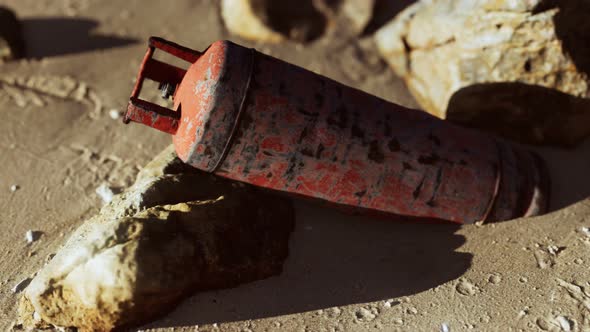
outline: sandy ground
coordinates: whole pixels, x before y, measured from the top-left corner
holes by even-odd
[[[590,202],[585,200],[589,193],[590,141],[573,150],[539,149],[548,162],[553,179],[552,213],[540,217],[479,226],[427,225],[387,222],[343,215],[309,203],[297,202],[297,226],[291,240],[291,253],[282,275],[231,289],[195,295],[159,320],[141,329],[164,331],[240,331],[414,331],[513,330],[590,331],[590,231]],[[172,141],[166,135],[135,124],[127,126],[109,116],[110,111],[124,108],[148,37],[155,34],[199,50],[218,39],[232,39],[405,106],[416,106],[401,83],[376,56],[369,37],[345,41],[324,38],[303,47],[289,43],[277,46],[257,45],[229,36],[221,24],[216,1],[181,0],[172,2],[140,1],[100,1],[0,0],[0,4],[12,7],[22,17],[30,58],[0,66],[0,134],[0,299],[0,330],[8,330],[14,320],[17,297],[10,289],[23,278],[32,275],[82,221],[97,212],[102,203],[94,191],[102,182],[121,189],[130,184],[138,169]],[[39,240],[29,246],[24,239],[27,229],[43,232]]]

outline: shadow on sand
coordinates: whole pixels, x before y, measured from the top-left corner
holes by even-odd
[[[432,288],[459,277],[470,267],[472,255],[455,251],[466,239],[454,233],[459,227],[451,224],[429,224],[390,222],[346,215],[308,202],[296,201],[297,219],[296,228],[290,240],[290,254],[285,264],[283,273],[275,277],[243,285],[233,289],[205,292],[188,299],[163,319],[152,323],[149,327],[191,326],[197,324],[218,323],[277,316],[352,304],[385,300],[413,294]]]
[[[98,22],[92,19],[78,18],[63,18],[28,18],[22,20],[22,24],[23,32],[26,43],[26,49],[25,54],[27,58],[40,58],[79,53],[124,46],[137,42],[135,39],[114,36],[102,35],[91,31],[98,26]]]

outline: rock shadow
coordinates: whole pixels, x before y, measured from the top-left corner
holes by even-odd
[[[275,277],[243,285],[233,289],[205,292],[188,299],[163,319],[152,323],[147,327],[175,327],[228,322],[278,316],[353,304],[393,299],[427,290],[460,277],[471,266],[472,254],[454,251],[465,242],[464,236],[456,235],[459,225],[399,222],[344,215],[336,211],[307,202],[296,201],[297,217],[296,229],[290,241],[290,254],[280,275]]]
[[[590,20],[587,19],[590,17],[590,2],[585,0],[545,0],[540,2],[534,10],[535,13],[555,9],[559,10],[553,19],[557,37],[562,43],[563,50],[569,55],[579,71],[583,72],[590,76]]]
[[[476,84],[463,88],[455,92],[450,99],[447,108],[447,119],[465,126],[479,129],[497,134],[508,139],[527,144],[534,144],[573,147],[581,140],[590,134],[590,99],[578,97],[545,87],[514,82]]]
[[[416,0],[375,0],[375,4],[373,9],[373,13],[371,19],[361,35],[370,35],[374,33],[383,26],[389,22],[398,14],[404,9],[409,6],[418,1]]]
[[[590,99],[573,96],[553,89],[520,83],[507,82],[478,84],[463,88],[454,93],[449,102],[447,112],[447,119],[467,127],[474,128],[493,133],[517,142],[539,145],[550,145],[546,147],[524,147],[536,151],[545,160],[548,167],[551,185],[549,213],[566,207],[590,196],[590,179],[587,175],[590,164],[590,139],[580,142],[590,135]]]
[[[26,47],[25,56],[29,58],[38,58],[49,57],[79,53],[124,46],[137,42],[137,39],[115,36],[105,35],[91,32],[100,24],[93,19],[79,18],[65,18],[57,17],[55,18],[28,18],[22,20],[22,26]]]
[[[315,5],[313,0],[289,1],[261,0],[252,0],[253,12],[269,27],[290,39],[301,42],[309,42],[322,36],[326,28],[327,20],[323,13],[321,13]]]

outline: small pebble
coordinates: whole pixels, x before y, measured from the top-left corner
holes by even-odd
[[[563,316],[559,316],[554,319],[559,323],[559,324],[562,330],[566,332],[570,332],[572,330],[570,320],[567,318]]]
[[[20,186],[15,184],[14,184],[10,186],[10,190],[11,192],[15,192],[20,189]]]
[[[391,308],[394,304],[398,304],[392,299],[388,299],[390,300],[385,301],[383,305],[386,308]]]
[[[42,233],[42,232],[30,230],[28,230],[25,235],[26,242],[29,244],[30,244],[38,240],[40,237]]]
[[[489,275],[488,282],[493,284],[497,284],[501,282],[502,278],[500,275],[496,274]]]
[[[114,120],[118,120],[121,116],[121,112],[120,114],[119,110],[113,109],[109,111],[109,116]]]
[[[457,285],[455,289],[459,293],[463,295],[473,295],[476,293],[477,289],[475,285],[474,285],[470,282],[466,280],[461,280]]]
[[[447,323],[443,323],[442,322],[440,331],[443,332],[449,332],[450,330],[449,325],[448,327]]]
[[[25,289],[29,284],[31,282],[31,278],[25,278],[19,282],[12,288],[12,292],[15,294],[19,293]]]

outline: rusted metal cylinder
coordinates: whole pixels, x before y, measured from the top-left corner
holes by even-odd
[[[232,179],[275,190],[318,199],[361,210],[414,218],[469,223],[480,221],[498,221],[539,214],[546,210],[548,194],[548,179],[543,161],[534,154],[510,145],[489,135],[448,123],[423,112],[402,107],[293,65],[227,41],[217,41],[202,53],[156,38],[152,38],[125,116],[125,122],[136,121],[172,134],[178,155],[185,162],[199,169]],[[144,77],[161,82],[174,94],[174,109],[169,109],[138,99]],[[186,71],[152,59],[153,49],[161,49],[190,62],[190,67]]]

